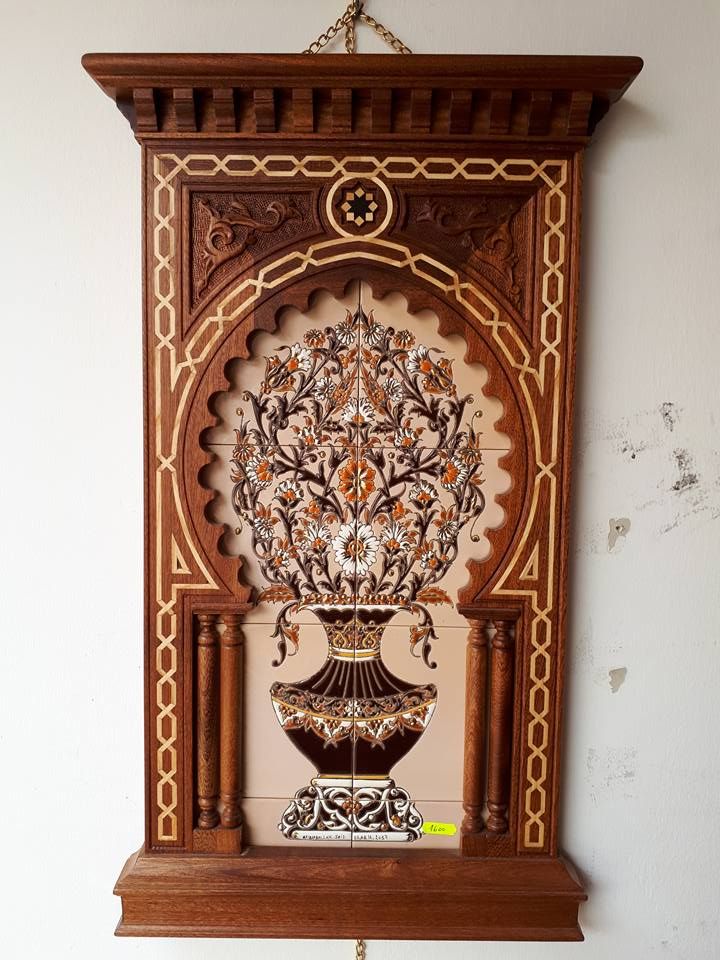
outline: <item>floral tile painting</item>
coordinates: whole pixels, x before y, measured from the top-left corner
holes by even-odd
[[[403,298],[393,295],[375,302],[367,285],[359,281],[342,302],[322,294],[305,315],[289,310],[275,334],[256,338],[252,359],[229,370],[230,389],[215,400],[216,424],[205,432],[206,448],[214,455],[202,481],[217,492],[209,510],[214,521],[225,524],[224,549],[243,558],[244,574],[256,590],[257,604],[247,623],[266,622],[278,648],[273,663],[279,667],[299,649],[302,623],[321,623],[327,638],[327,655],[308,678],[270,682],[270,706],[289,743],[315,768],[309,783],[287,791],[296,794],[279,813],[279,832],[288,840],[404,843],[425,840],[424,815],[407,789],[395,781],[392,770],[410,753],[422,768],[423,740],[443,694],[430,674],[439,629],[464,623],[454,609],[454,597],[467,578],[464,559],[481,559],[490,551],[486,532],[503,523],[502,495],[511,484],[501,462],[511,443],[495,426],[502,414],[501,405],[482,391],[488,375],[480,365],[465,365],[463,340],[439,337],[433,315],[409,315]],[[389,668],[383,655],[383,635],[391,622],[407,624],[408,652],[421,660],[426,675],[407,682]]]

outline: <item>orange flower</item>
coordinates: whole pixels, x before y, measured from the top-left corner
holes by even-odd
[[[467,478],[468,470],[462,461],[458,457],[453,457],[447,461],[441,478],[441,485],[447,489],[453,489],[461,486]]]
[[[304,338],[304,342],[310,347],[316,348],[321,346],[325,341],[325,335],[320,330],[312,329],[305,333]]]
[[[286,537],[273,553],[268,564],[276,569],[280,569],[287,566],[291,559],[296,559],[298,555],[296,547],[290,543]]]
[[[369,466],[364,458],[359,460],[353,458],[339,472],[340,481],[338,489],[346,498],[349,503],[360,502],[365,502],[370,493],[374,491],[375,487],[374,482],[375,470]]]
[[[309,516],[316,519],[321,516],[321,511],[320,506],[314,497],[309,503],[304,512]]]
[[[392,513],[393,519],[398,520],[402,519],[405,515],[407,511],[405,507],[401,501],[397,500],[393,506]]]
[[[433,570],[439,567],[440,559],[435,552],[433,544],[426,540],[416,550],[416,557],[420,562],[422,568]]]

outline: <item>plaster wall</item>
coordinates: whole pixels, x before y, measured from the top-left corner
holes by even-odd
[[[368,959],[608,960],[708,960],[717,956],[720,763],[717,696],[720,685],[718,367],[720,212],[717,70],[720,6],[712,0],[506,0],[501,5],[462,0],[375,1],[367,8],[419,52],[623,53],[643,55],[647,66],[627,97],[604,121],[587,156],[575,480],[571,623],[562,834],[564,846],[587,880],[591,900],[581,911],[585,945],[379,943],[368,946]],[[0,0],[0,95],[2,203],[0,310],[3,360],[0,381],[3,456],[0,474],[0,618],[4,643],[0,684],[2,955],[7,958],[102,958],[311,960],[324,948],[318,942],[120,941],[110,936],[120,910],[111,888],[125,856],[139,844],[142,829],[141,506],[141,386],[139,150],[121,116],[80,69],[85,50],[299,50],[340,13],[339,0],[296,3],[68,0],[61,3]],[[382,48],[361,28],[360,50]],[[348,942],[332,946],[333,957],[353,956]]]

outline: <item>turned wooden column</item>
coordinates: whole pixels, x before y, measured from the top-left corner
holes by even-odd
[[[240,807],[240,773],[241,659],[242,653],[241,614],[222,614],[222,621],[225,627],[220,639],[220,777],[221,825],[226,828],[238,828],[242,821]]]
[[[494,623],[495,631],[491,643],[490,668],[489,750],[488,765],[488,815],[486,828],[489,833],[502,834],[508,831],[508,810],[510,797],[513,720],[514,647],[514,625],[512,621],[496,619]]]
[[[463,787],[463,806],[465,814],[461,829],[463,835],[478,834],[483,831],[483,817],[486,759],[487,666],[489,620],[485,619],[472,619],[469,633],[466,654],[465,729],[465,745]]]
[[[218,709],[218,643],[219,639],[217,614],[198,614],[197,619],[199,627],[197,634],[197,730],[196,743],[198,827],[202,829],[212,829],[219,823],[218,802],[218,770],[219,748]]]

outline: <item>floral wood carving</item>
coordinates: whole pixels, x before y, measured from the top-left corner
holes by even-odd
[[[209,218],[203,240],[200,275],[196,295],[201,296],[207,289],[211,279],[219,267],[242,254],[257,243],[260,236],[274,232],[287,221],[303,219],[303,214],[294,199],[276,199],[269,202],[260,216],[255,215],[243,199],[234,196],[226,212],[222,212],[207,198],[199,198],[199,205]]]
[[[513,232],[513,221],[523,202],[521,198],[481,198],[469,206],[459,201],[440,201],[426,198],[415,214],[415,223],[430,223],[445,236],[457,238],[464,247],[469,248],[473,255],[499,272],[505,280],[506,291],[515,306],[520,307],[521,287],[516,272],[520,260]]]

